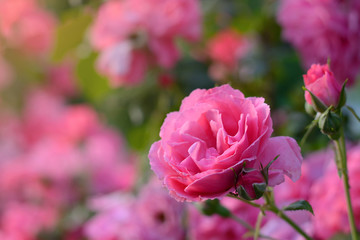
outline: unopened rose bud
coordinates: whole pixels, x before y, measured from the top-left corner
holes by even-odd
[[[342,85],[336,80],[334,75],[327,64],[325,65],[313,64],[308,71],[306,75],[303,75],[305,86],[305,88],[309,91],[305,91],[305,98],[307,103],[311,105],[316,109],[319,109],[314,101],[314,97],[316,100],[320,100],[320,103],[324,105],[326,108],[332,106],[337,107],[339,103],[342,87]],[[310,91],[312,94],[311,96]]]
[[[335,140],[339,139],[340,135],[341,121],[341,119],[339,115],[335,113],[330,111],[326,111],[320,116],[318,124],[320,129],[322,133],[327,134],[330,139]]]

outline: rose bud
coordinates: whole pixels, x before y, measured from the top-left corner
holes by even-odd
[[[306,90],[305,95],[306,102],[314,107],[318,111],[322,111],[323,107],[327,108],[331,106],[337,107],[339,103],[342,87],[340,83],[336,80],[334,75],[327,64],[325,65],[313,64],[305,76],[304,74],[303,76]],[[316,100],[320,100],[320,102],[314,101],[316,97]],[[320,104],[324,105],[319,108]]]

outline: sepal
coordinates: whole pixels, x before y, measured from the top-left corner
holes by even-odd
[[[348,79],[346,79],[343,84],[342,87],[339,99],[338,106],[337,104],[336,109],[341,109],[341,107],[343,107],[346,103],[346,94],[345,87],[347,83]]]
[[[329,107],[325,112],[320,115],[318,125],[322,133],[328,136],[330,139],[335,140],[339,139],[341,134],[340,129],[341,129],[342,121],[341,117],[338,114],[331,111],[331,107]]]
[[[304,90],[309,92],[310,96],[311,96],[312,104],[315,110],[315,111],[320,112],[325,112],[327,108],[325,104],[318,98],[309,90],[307,88],[303,87]]]

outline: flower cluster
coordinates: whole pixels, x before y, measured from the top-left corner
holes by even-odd
[[[91,208],[98,213],[85,225],[85,234],[90,240],[111,239],[128,239],[151,240],[161,239],[180,240],[184,239],[185,235],[185,229],[182,223],[185,216],[185,205],[176,201],[168,195],[165,189],[162,188],[161,184],[157,179],[153,179],[148,184],[143,187],[137,197],[127,195],[113,194],[99,198],[94,199],[89,203]],[[103,230],[106,225],[106,231]]]
[[[111,0],[104,4],[100,8],[91,32],[91,41],[94,48],[101,52],[97,64],[99,71],[110,78],[112,85],[133,85],[143,81],[145,73],[149,65],[154,63],[158,66],[165,68],[171,68],[179,58],[180,54],[176,46],[175,41],[176,37],[181,37],[191,41],[199,39],[201,34],[200,11],[198,2],[193,0],[178,0],[174,1],[170,0]]]
[[[3,207],[0,212],[1,225],[0,232],[2,238],[7,239],[12,237],[20,239],[37,239],[38,234],[44,231],[52,231],[79,203],[83,199],[96,194],[103,194],[121,190],[126,191],[132,189],[136,179],[136,166],[134,157],[128,153],[121,137],[112,130],[102,125],[99,121],[97,114],[90,108],[84,105],[65,106],[63,99],[44,90],[35,90],[27,99],[22,118],[18,119],[13,113],[1,116],[0,140],[2,144],[0,150],[1,159],[0,166],[0,187],[2,194],[0,198],[0,203]],[[69,230],[75,227],[77,223],[73,223]]]

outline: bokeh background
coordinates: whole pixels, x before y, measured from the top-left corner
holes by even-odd
[[[147,156],[151,144],[159,138],[160,127],[167,113],[178,110],[182,99],[196,88],[208,88],[227,83],[240,90],[247,96],[263,97],[271,107],[275,135],[293,136],[299,143],[312,119],[304,110],[303,76],[312,63],[324,64],[330,59],[331,66],[340,83],[349,77],[348,104],[360,113],[360,85],[358,79],[360,68],[360,1],[254,0],[70,0],[0,0],[0,240],[61,239],[71,240],[158,239],[239,239],[247,230],[228,219],[202,216],[191,204],[179,203],[172,199],[153,176]],[[321,149],[329,149],[329,139],[315,129],[301,148],[304,156]],[[360,138],[360,125],[350,113],[345,111],[347,140],[353,146]],[[258,212],[227,200],[226,205],[254,226]],[[269,226],[264,228],[270,236],[274,231]],[[304,221],[313,226],[308,215]],[[344,227],[333,232],[349,231]],[[319,240],[332,237],[319,235]],[[272,221],[271,215],[264,225]],[[216,225],[218,232],[212,232]],[[278,223],[271,225],[276,229]]]

